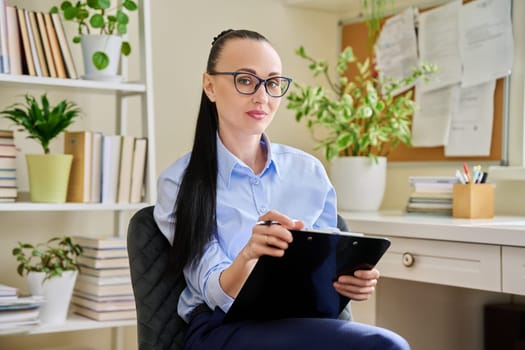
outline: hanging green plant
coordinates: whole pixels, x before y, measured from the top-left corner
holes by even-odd
[[[368,32],[368,41],[370,46],[373,47],[380,33],[382,20],[385,16],[388,11],[389,7],[392,11],[394,8],[394,0],[362,0],[363,13]]]

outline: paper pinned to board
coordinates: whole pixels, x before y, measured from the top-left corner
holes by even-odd
[[[445,147],[445,156],[489,156],[492,137],[494,106],[494,101],[495,81],[490,82],[470,87],[460,89],[459,107],[455,113],[453,113],[448,142]]]
[[[477,0],[463,5],[460,12],[460,33],[459,40],[461,57],[463,65],[462,87],[467,87],[494,80],[509,75],[512,69],[513,53],[513,42],[510,0]]]

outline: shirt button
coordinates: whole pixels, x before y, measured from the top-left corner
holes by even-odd
[[[259,179],[255,178],[253,179],[252,180],[252,184],[257,185],[259,184]]]
[[[261,207],[259,210],[260,213],[263,214],[267,212],[267,208],[265,207]]]

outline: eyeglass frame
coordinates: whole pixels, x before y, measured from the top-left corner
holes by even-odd
[[[256,93],[261,85],[264,85],[265,91],[270,97],[275,98],[280,98],[284,96],[287,92],[293,80],[294,79],[283,76],[273,76],[267,79],[262,79],[256,75],[250,72],[242,71],[237,71],[233,72],[208,72],[208,74],[213,75],[229,75],[233,77],[234,86],[238,93],[245,95],[252,95]],[[237,86],[236,77],[241,74],[249,75],[259,80],[255,87],[253,92],[249,93],[249,92],[241,92]],[[277,79],[275,78],[285,79],[288,83],[286,89],[281,95],[277,96],[271,95],[268,90],[267,83],[270,80]]]

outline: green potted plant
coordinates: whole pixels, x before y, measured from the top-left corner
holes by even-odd
[[[55,237],[44,243],[34,245],[29,243],[18,242],[18,244],[12,251],[12,255],[15,256],[18,263],[17,271],[20,276],[26,276],[28,288],[30,293],[35,296],[42,296],[45,302],[40,306],[39,317],[42,323],[57,324],[65,321],[74,286],[78,272],[80,269],[77,263],[77,258],[82,252],[82,247],[74,243],[71,237],[64,237]]]
[[[128,12],[138,10],[137,2],[130,0],[116,1],[116,4],[112,5],[113,0],[96,0],[78,1],[74,4],[70,1],[61,1],[60,8],[65,20],[75,22],[77,26],[77,34],[73,39],[73,43],[81,43],[82,47],[86,79],[99,80],[121,79],[117,74],[120,55],[128,56],[131,52],[131,44],[127,41],[123,40],[122,36],[126,34],[129,21]],[[50,12],[59,14],[59,8],[55,5]]]
[[[51,141],[68,128],[80,114],[80,110],[74,102],[63,100],[52,107],[45,93],[40,98],[40,102],[33,96],[25,94],[25,103],[16,103],[0,112],[1,116],[15,123],[21,130],[28,133],[27,138],[34,139],[42,146],[44,154],[26,154],[31,201],[36,202],[54,202],[63,203],[66,199],[67,189],[72,161],[72,155],[66,154],[51,154],[49,146]]]
[[[315,140],[318,144],[317,148],[322,148],[327,161],[331,163],[331,176],[338,195],[339,208],[345,210],[377,210],[381,204],[386,181],[386,156],[400,143],[410,145],[411,135],[411,116],[416,108],[412,98],[412,90],[396,95],[392,93],[400,88],[409,86],[421,77],[427,79],[436,69],[435,65],[424,63],[413,69],[410,75],[403,79],[396,81],[390,79],[380,82],[368,58],[363,62],[357,61],[350,46],[346,48],[337,56],[336,72],[337,76],[335,80],[331,78],[327,61],[315,59],[308,55],[303,47],[298,47],[296,54],[309,62],[309,68],[314,77],[322,75],[325,79],[328,87],[321,85],[311,86],[294,83],[294,88],[289,94],[287,108],[293,110],[297,121],[305,121]],[[347,75],[347,70],[352,63],[357,69],[358,74],[350,79]],[[357,179],[349,180],[347,171],[355,172],[362,167],[364,172],[356,174]],[[354,194],[362,200],[357,201],[353,195],[349,199],[344,193]],[[337,170],[342,167],[346,169],[341,176]]]

